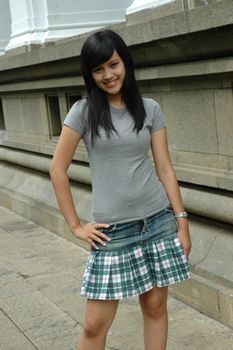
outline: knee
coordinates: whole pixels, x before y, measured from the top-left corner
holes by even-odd
[[[167,299],[165,298],[153,299],[155,298],[146,298],[141,304],[143,315],[152,318],[159,318],[163,316],[167,313]]]
[[[151,304],[149,303],[144,307],[143,312],[147,317],[154,318],[159,318],[165,314],[166,314],[167,310],[167,306],[165,302],[158,302],[154,304],[152,302]]]
[[[106,328],[103,323],[99,320],[96,320],[92,319],[90,320],[86,320],[85,324],[84,325],[84,329],[83,329],[85,337],[90,338],[94,338],[96,337],[105,335],[107,332]]]

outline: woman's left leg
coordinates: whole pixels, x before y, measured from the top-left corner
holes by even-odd
[[[167,304],[168,287],[155,287],[148,291],[140,295],[139,294],[139,299],[144,321],[144,336],[145,350],[166,350],[168,327]]]

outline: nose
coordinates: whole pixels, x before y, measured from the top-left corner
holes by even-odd
[[[106,70],[105,68],[104,75],[104,79],[107,80],[111,79],[113,75],[112,72],[112,70],[107,68]]]

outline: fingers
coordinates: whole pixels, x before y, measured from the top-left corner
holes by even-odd
[[[183,245],[184,254],[185,254],[187,259],[189,260],[190,250],[191,252],[191,247],[184,247]]]
[[[189,256],[190,252],[189,250],[184,250],[184,252],[186,256],[187,260],[189,260]]]
[[[189,260],[190,250],[191,252],[192,243],[190,235],[189,230],[185,229],[179,229],[178,232],[178,238],[182,246],[183,250],[184,253],[187,259],[188,260]]]
[[[95,235],[98,237],[100,237],[108,241],[112,240],[107,236],[107,235],[102,232],[98,230],[94,230],[93,233]]]
[[[104,224],[93,224],[91,223],[86,225],[92,226],[92,229],[87,240],[90,245],[96,249],[100,250],[96,244],[96,242],[104,246],[106,246],[106,244],[102,239],[109,242],[111,240],[107,235],[97,229],[102,228],[106,228],[110,225]]]

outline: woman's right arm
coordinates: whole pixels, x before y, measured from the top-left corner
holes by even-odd
[[[64,217],[72,233],[79,238],[85,240],[90,244],[97,249],[99,248],[95,244],[95,240],[101,244],[105,243],[99,238],[101,237],[108,241],[108,237],[96,229],[108,226],[105,224],[90,224],[82,225],[76,211],[71,191],[69,180],[67,173],[69,166],[71,163],[76,149],[81,139],[82,135],[71,128],[64,125],[56,147],[50,167],[50,176],[54,189],[59,206]]]

